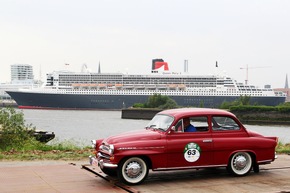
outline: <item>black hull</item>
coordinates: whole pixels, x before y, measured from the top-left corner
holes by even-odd
[[[146,103],[149,96],[143,95],[96,95],[74,94],[58,94],[38,93],[34,93],[14,91],[6,91],[17,103],[19,108],[27,108],[34,109],[38,108],[43,109],[121,109],[130,107],[136,103]],[[201,107],[216,108],[220,106],[224,101],[230,102],[235,100],[239,98],[238,96],[169,96],[179,105],[185,107]],[[250,104],[255,104],[271,106],[275,106],[285,102],[285,97],[270,97],[265,96],[261,97],[250,97]]]

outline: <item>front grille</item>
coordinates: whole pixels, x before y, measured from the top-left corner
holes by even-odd
[[[99,159],[105,159],[110,160],[110,156],[105,154],[101,152],[100,152],[97,154],[98,158]]]

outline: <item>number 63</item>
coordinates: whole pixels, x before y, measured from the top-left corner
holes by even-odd
[[[196,150],[194,149],[190,150],[188,150],[187,154],[190,155],[195,155],[196,154]]]

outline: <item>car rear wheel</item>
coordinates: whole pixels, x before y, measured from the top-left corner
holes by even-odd
[[[127,184],[134,185],[139,184],[144,181],[148,174],[148,170],[149,170],[146,162],[144,159],[137,157],[129,157],[131,158],[124,159],[120,164],[118,170],[118,176],[121,181]]]
[[[252,158],[250,154],[246,152],[238,152],[234,154],[233,154],[230,159],[228,166],[229,171],[235,175],[238,176],[242,176],[247,175],[250,171],[252,167]]]
[[[259,170],[259,166],[256,162],[256,164],[253,164],[253,170],[255,173],[259,173],[260,169]]]

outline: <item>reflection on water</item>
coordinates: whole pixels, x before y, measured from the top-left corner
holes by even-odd
[[[147,124],[150,120],[141,120],[121,119],[121,111],[93,111],[71,110],[28,110],[22,110],[27,124],[31,124],[40,130],[44,130],[51,131],[55,132],[57,140],[61,141],[68,140],[73,140],[81,145],[90,145],[90,140],[95,139],[104,138],[109,136],[127,131],[139,129],[143,129]],[[252,130],[264,135],[265,136],[278,136],[280,141],[284,143],[290,143],[290,127],[286,126],[274,126],[244,125],[248,130]]]

